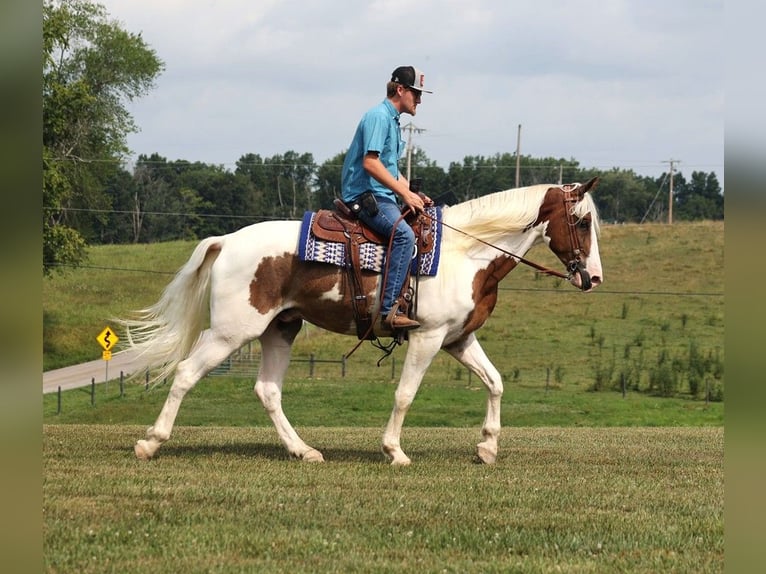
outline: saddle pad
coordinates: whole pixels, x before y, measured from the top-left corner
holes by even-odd
[[[346,245],[342,242],[333,242],[317,239],[311,231],[316,212],[306,211],[302,220],[298,250],[300,261],[328,263],[339,266],[345,266],[346,258]],[[441,215],[441,207],[436,206],[425,208],[425,212],[430,216],[429,222],[434,243],[434,248],[428,253],[423,254],[419,257],[420,263],[418,271],[418,258],[413,257],[411,272],[418,275],[435,276],[438,269],[442,234]],[[371,242],[360,244],[360,261],[363,269],[381,273],[384,268],[386,248],[382,245]]]

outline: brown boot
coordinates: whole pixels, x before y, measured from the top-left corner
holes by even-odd
[[[420,327],[420,323],[402,314],[395,314],[392,316],[386,317],[382,324],[392,330],[411,330]]]

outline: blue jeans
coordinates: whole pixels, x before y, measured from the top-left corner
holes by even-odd
[[[390,239],[392,232],[394,237],[390,251],[387,255],[388,262],[388,273],[381,305],[381,314],[385,317],[393,305],[395,298],[399,295],[404,283],[408,267],[411,263],[414,252],[415,238],[413,230],[403,218],[400,220],[401,212],[399,207],[396,203],[376,197],[378,205],[378,213],[371,218],[363,208],[359,213],[359,219],[372,229],[381,235]]]

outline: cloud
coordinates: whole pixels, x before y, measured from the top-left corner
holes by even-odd
[[[443,167],[468,155],[488,155],[515,151],[517,125],[522,124],[522,154],[575,158],[585,167],[622,167],[655,176],[668,169],[664,161],[672,157],[703,171],[723,172],[723,120],[722,1],[575,1],[539,0],[534,2],[401,0],[307,2],[291,0],[205,2],[109,0],[102,3],[126,30],[141,33],[167,66],[153,93],[128,107],[142,131],[128,140],[135,153],[159,153],[165,157],[231,165],[245,152],[267,156],[288,151],[311,152],[319,163],[346,149],[361,113],[382,99],[389,74],[398,65],[411,64],[423,69],[430,89],[412,122],[424,130],[414,142]]]

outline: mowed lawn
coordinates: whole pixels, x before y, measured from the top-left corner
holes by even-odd
[[[150,463],[135,460],[131,447],[146,427],[122,425],[44,425],[44,476],[43,499],[44,561],[46,572],[189,572],[723,572],[723,431],[722,427],[687,428],[507,428],[502,432],[500,456],[494,467],[473,463],[474,446],[480,439],[478,429],[404,428],[403,446],[413,459],[411,467],[391,468],[379,450],[381,428],[313,427],[299,429],[307,442],[322,450],[328,462],[316,465],[288,459],[272,428],[177,427],[174,437]]]

